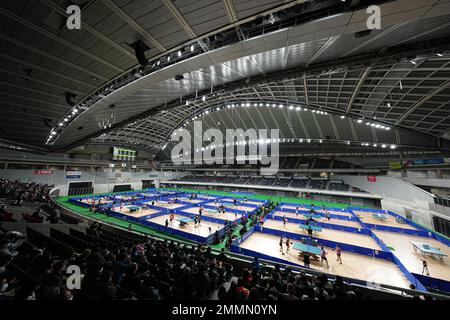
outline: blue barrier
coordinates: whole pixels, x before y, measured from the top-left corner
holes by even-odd
[[[418,279],[418,281],[426,287],[435,289],[446,292],[450,292],[450,282],[445,280],[431,277],[418,274],[414,273],[412,273],[413,276]]]
[[[416,236],[430,238],[429,232],[427,231],[419,230],[407,229],[389,226],[375,224],[365,223],[365,225],[369,228],[373,230],[387,231],[390,232],[399,233]]]
[[[348,232],[362,234],[366,235],[370,235],[369,231],[368,229],[351,227],[349,226],[335,225],[335,224],[316,221],[316,224],[321,227],[335,230]],[[288,222],[293,223],[300,224],[300,223],[304,224],[307,220],[306,219],[288,218]],[[279,221],[283,221],[283,217],[279,216],[274,216],[273,214],[273,216],[268,219],[270,219]]]
[[[292,213],[296,213],[296,211],[299,215],[308,214],[311,212],[308,210],[303,210],[299,209],[298,211],[294,209],[284,209],[280,206],[275,207],[276,211],[287,212]],[[329,213],[330,217],[331,218],[345,220],[356,220],[355,217],[350,217],[342,215],[331,213]],[[326,214],[319,212],[316,211],[315,214],[324,217],[326,217]]]
[[[427,292],[427,290],[420,281],[409,272],[406,268],[396,256],[392,254],[393,260],[394,262],[407,279],[409,282],[415,285],[417,290],[424,292]]]
[[[282,202],[278,205],[280,206],[284,205],[293,206],[299,206],[299,210],[301,208],[305,208],[309,209],[313,208],[316,210],[320,210],[324,209],[320,206],[314,205],[314,206],[307,204],[292,203],[286,202]],[[350,212],[348,208],[327,207],[326,207],[324,208],[329,211],[342,212]]]
[[[447,238],[437,233],[433,232],[432,233],[433,238],[434,238],[438,241],[439,241],[448,246],[450,246],[450,239]]]

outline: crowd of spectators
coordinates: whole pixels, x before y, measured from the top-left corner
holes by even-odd
[[[176,242],[147,239],[124,243],[116,247],[96,245],[72,252],[67,256],[58,256],[47,246],[40,247],[30,242],[19,233],[10,232],[1,236],[0,263],[0,300],[90,300],[141,299],[154,300],[175,298],[188,300],[197,299],[205,299],[232,275],[232,269],[224,252],[218,255],[212,253],[210,248],[183,245]],[[66,269],[71,264],[79,267],[82,275],[81,288],[70,289],[67,285],[68,274]],[[102,230],[95,223],[89,231],[90,236],[102,238]]]
[[[237,281],[232,281],[228,291],[222,286],[218,292],[219,299],[231,301],[236,300],[337,300],[371,299],[364,295],[345,284],[342,279],[338,276],[335,281],[329,281],[326,275],[315,276],[304,273],[294,273],[290,268],[281,269],[279,265],[275,265],[275,268],[263,270],[257,258],[255,258],[252,264],[251,271],[245,268],[241,273]]]
[[[25,202],[42,205],[34,210],[30,213],[23,213],[22,216],[21,221],[33,223],[41,223],[45,221],[50,221],[50,223],[57,223],[60,215],[59,210],[50,203],[49,193],[51,186],[45,184],[31,183],[24,183],[17,181],[13,181],[6,179],[0,179],[0,197],[10,200],[10,205],[17,206],[23,206]],[[6,200],[2,201],[0,199],[0,221],[9,222],[19,222],[12,212],[8,209]],[[45,207],[48,215],[44,214],[43,206]]]
[[[86,234],[99,240],[96,244],[88,247],[75,249],[66,255],[59,255],[48,246],[28,241],[21,233],[16,232],[0,233],[0,300],[118,300],[122,299],[147,300],[196,300],[216,298],[223,301],[258,300],[347,300],[372,299],[372,296],[346,283],[338,276],[332,281],[325,275],[316,275],[294,272],[288,267],[282,268],[278,265],[270,267],[261,264],[256,257],[250,267],[233,271],[234,262],[223,248],[219,254],[212,252],[210,247],[181,244],[175,241],[150,239],[146,238],[122,243],[116,246],[105,245],[101,240],[105,231],[97,224],[93,224]],[[69,287],[71,273],[67,271],[70,265],[79,267],[80,273],[80,287]],[[232,273],[239,273],[237,278]]]
[[[24,183],[17,181],[13,181],[6,179],[0,179],[0,196],[15,200],[14,201],[14,205],[22,205],[24,201],[33,202],[46,203],[50,202],[49,193],[52,186],[46,184],[32,183]]]

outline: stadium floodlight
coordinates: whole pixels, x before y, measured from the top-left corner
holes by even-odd
[[[194,52],[195,48],[194,44],[193,46],[192,44],[190,48],[191,52]]]
[[[362,123],[364,121],[362,119],[358,119],[357,122],[358,123]]]
[[[290,107],[289,105],[289,110],[293,110],[294,108],[295,107],[291,105]]]
[[[395,145],[391,145],[390,149],[391,148],[392,149],[396,149],[396,146]]]
[[[282,107],[283,109],[283,105],[281,103],[278,107],[281,109]]]
[[[177,53],[179,58],[180,57],[182,56],[182,53],[180,49]]]
[[[301,107],[296,107],[295,110],[297,111],[301,111]]]
[[[386,148],[386,144],[382,144],[381,146],[382,148]]]
[[[275,108],[276,106],[276,104],[272,104],[272,107]]]
[[[345,117],[346,116],[342,115],[341,114],[340,119],[345,119]]]
[[[388,109],[389,108],[391,108],[391,105],[389,101],[387,104]]]

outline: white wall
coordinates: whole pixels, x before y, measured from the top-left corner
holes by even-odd
[[[430,202],[434,202],[433,195],[401,179],[387,176],[376,176],[376,182],[370,182],[367,180],[367,176],[363,175],[358,176],[350,175],[339,175],[334,178],[343,180],[346,184],[352,185],[367,191],[381,196],[384,198],[393,198],[411,202],[421,201]]]
[[[382,209],[391,211],[396,213],[404,217],[407,217],[407,210],[411,213],[410,219],[415,222],[419,224],[428,228],[433,229],[432,216],[436,213],[426,208],[428,203],[420,203],[414,202],[404,201],[397,199],[388,198],[384,198],[381,202]]]

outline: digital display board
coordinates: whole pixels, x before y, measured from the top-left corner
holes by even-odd
[[[124,148],[114,147],[113,148],[113,160],[122,161],[135,161],[136,155],[136,151],[134,150]]]

